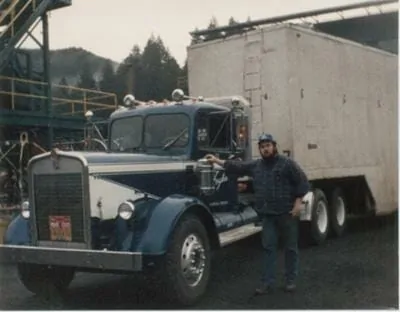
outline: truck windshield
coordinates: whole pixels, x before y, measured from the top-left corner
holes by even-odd
[[[111,128],[110,140],[111,142],[111,150],[114,151],[131,152],[137,150],[140,146],[142,142],[143,120],[141,116],[136,116],[132,117],[124,118],[116,120],[112,123]]]
[[[165,150],[175,148],[173,147],[181,148],[187,145],[189,138],[189,129],[190,121],[187,115],[179,113],[180,114],[156,115],[149,115],[144,119],[140,116],[129,117],[116,120],[112,123],[110,136],[111,144],[111,151],[132,152],[149,148],[153,150],[156,149],[161,149]]]
[[[190,122],[187,115],[179,113],[180,114],[156,115],[149,115],[145,120],[144,143],[145,147],[150,148],[160,148],[164,149],[176,147],[184,147],[187,145],[189,136],[189,126]]]

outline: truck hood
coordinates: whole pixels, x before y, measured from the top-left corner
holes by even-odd
[[[54,167],[50,152],[44,155],[36,156],[43,161],[35,167],[45,172],[51,172],[55,174],[69,172],[69,168],[73,168],[72,171],[81,170],[81,165],[77,165],[79,162],[75,159],[78,159],[85,165],[84,174],[87,178],[89,190],[92,216],[98,216],[99,210],[97,203],[101,200],[103,207],[103,217],[110,217],[115,216],[115,210],[122,201],[129,199],[133,200],[142,194],[147,194],[153,196],[153,198],[164,198],[173,194],[184,194],[187,186],[187,171],[188,167],[194,167],[196,163],[187,159],[183,156],[167,156],[143,154],[113,153],[99,152],[60,151],[56,153],[60,156],[60,163],[59,170]],[[67,160],[68,156],[75,158],[71,161]]]
[[[97,202],[98,198],[102,197],[115,203],[123,198],[127,198],[128,194],[132,194],[133,189],[137,192],[146,193],[161,198],[171,195],[184,192],[185,178],[186,170],[187,166],[193,166],[196,164],[182,157],[172,156],[163,156],[143,154],[110,153],[96,152],[82,152],[74,154],[87,162],[89,174],[91,201]],[[110,201],[109,206],[113,206]]]

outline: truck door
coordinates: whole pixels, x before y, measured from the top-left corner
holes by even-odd
[[[222,159],[227,159],[232,153],[232,135],[231,114],[229,110],[203,110],[198,113],[196,124],[197,132],[197,159],[201,158],[210,153],[215,155]],[[225,229],[239,226],[243,224],[243,220],[238,210],[238,202],[237,177],[226,174],[223,168],[215,169],[214,180],[216,186],[213,194],[204,197],[203,200],[211,208],[217,223],[220,227]]]

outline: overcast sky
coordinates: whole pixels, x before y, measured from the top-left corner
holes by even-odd
[[[231,15],[238,21],[245,21],[249,15],[252,20],[285,14],[352,3],[361,2],[360,0],[219,0],[100,0],[72,0],[72,6],[51,12],[50,20],[50,49],[57,49],[73,46],[81,47],[101,56],[120,62],[128,55],[134,44],[139,44],[142,49],[151,34],[160,35],[166,45],[180,64],[184,62],[186,55],[186,48],[190,41],[189,32],[197,27],[201,29],[207,27],[211,17],[215,16],[221,26],[226,24]],[[36,47],[32,42],[27,42],[24,47]],[[40,29],[36,29],[35,34],[40,36]]]

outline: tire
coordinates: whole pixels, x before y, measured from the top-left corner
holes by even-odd
[[[347,207],[344,195],[340,188],[337,188],[332,192],[329,204],[330,220],[332,232],[334,236],[338,237],[342,236],[345,230],[347,222]]]
[[[194,304],[202,297],[206,290],[210,278],[211,260],[210,244],[206,230],[202,222],[195,215],[189,215],[183,218],[174,230],[166,256],[166,269],[164,273],[164,281],[170,299],[186,306]],[[198,270],[199,272],[190,274],[188,271],[190,268]]]
[[[18,264],[18,272],[19,278],[24,286],[30,291],[35,294],[46,297],[51,296],[54,292],[63,293],[68,287],[73,280],[75,271],[71,268],[57,267],[49,267],[44,265],[32,264]]]
[[[325,194],[319,189],[314,190],[314,200],[312,209],[312,213],[310,227],[310,236],[312,244],[317,245],[321,245],[326,239],[329,232],[329,212],[328,203]]]

